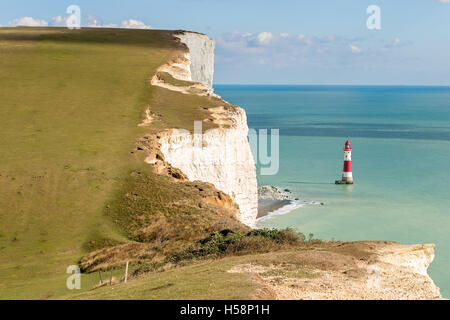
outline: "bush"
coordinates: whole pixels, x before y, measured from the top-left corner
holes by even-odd
[[[304,241],[306,236],[289,228],[284,230],[274,229],[261,229],[253,230],[244,235],[244,234],[227,229],[217,232],[211,233],[207,238],[200,240],[194,245],[189,248],[170,257],[168,261],[177,262],[190,259],[223,255],[226,254],[267,252],[284,244],[289,244]]]
[[[270,239],[261,237],[243,237],[240,241],[230,244],[227,249],[225,253],[229,255],[247,254],[256,253],[268,252],[280,247],[280,245]]]
[[[265,228],[263,229],[258,229],[250,231],[246,236],[253,237],[260,237],[270,239],[278,243],[291,243],[296,242],[305,241],[305,236],[301,233],[297,232],[291,228],[281,229],[283,230],[275,229],[269,229]]]
[[[183,260],[209,256],[216,256],[224,253],[231,244],[239,241],[245,236],[238,232],[229,229],[225,229],[218,232],[211,233],[207,238],[200,240],[193,246],[181,252],[174,255],[170,258],[171,261],[176,262]]]

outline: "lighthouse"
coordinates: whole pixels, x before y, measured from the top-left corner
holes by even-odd
[[[347,140],[347,141],[344,148],[344,165],[343,169],[342,180],[340,180],[336,181],[336,184],[353,184],[352,165],[351,161],[352,151],[351,145],[349,140]]]

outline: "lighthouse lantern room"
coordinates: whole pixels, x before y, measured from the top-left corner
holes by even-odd
[[[352,162],[352,150],[351,145],[349,140],[347,140],[347,141],[344,148],[344,165],[342,177],[342,180],[340,180],[336,181],[336,184],[353,184],[352,165],[351,160]]]

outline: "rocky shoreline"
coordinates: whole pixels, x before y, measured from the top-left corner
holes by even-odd
[[[284,191],[279,188],[272,186],[258,186],[258,212],[257,219],[267,216],[271,212],[273,212],[287,205],[291,204],[293,199],[288,189]]]
[[[258,212],[257,219],[265,217],[271,213],[273,213],[285,207],[290,206],[293,210],[297,208],[308,204],[319,205],[323,205],[325,204],[313,201],[309,202],[307,201],[303,201],[293,195],[289,189],[284,189],[273,186],[267,185],[262,186],[258,186]],[[286,213],[290,211],[288,209]]]

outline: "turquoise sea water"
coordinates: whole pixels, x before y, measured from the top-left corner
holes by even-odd
[[[429,274],[440,288],[443,296],[450,299],[450,87],[369,87],[347,86],[243,86],[217,85],[214,90],[226,100],[242,107],[247,111],[249,128],[278,128],[280,132],[280,168],[278,174],[271,176],[258,176],[258,184],[268,184],[290,189],[302,199],[323,202],[325,206],[311,205],[262,221],[260,225],[272,227],[295,227],[306,234],[313,233],[315,238],[343,240],[392,240],[407,244],[426,243],[436,243],[436,257],[429,270]],[[347,138],[351,140],[353,150],[352,161],[355,184],[351,186],[335,186],[334,181],[341,177],[343,161],[343,147]]]

